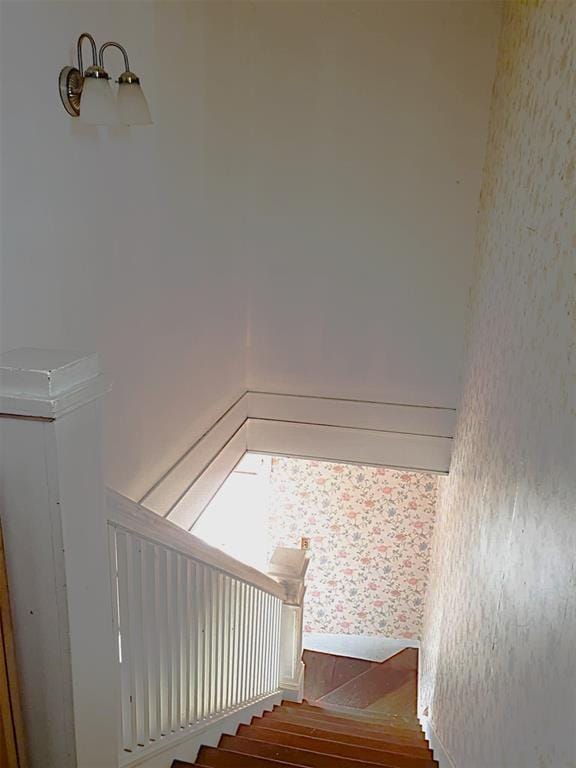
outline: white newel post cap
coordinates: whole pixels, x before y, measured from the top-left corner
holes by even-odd
[[[110,384],[101,373],[97,354],[85,354],[69,351],[22,348],[10,351],[0,355],[0,414],[40,418],[55,419],[105,394],[110,388]]]
[[[309,563],[305,550],[277,546],[271,558],[268,570],[268,574],[284,585],[286,592],[285,602],[292,605],[302,605],[305,591],[305,576]]]

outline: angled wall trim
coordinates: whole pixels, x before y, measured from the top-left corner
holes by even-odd
[[[455,409],[433,407],[281,393],[247,391],[233,402],[229,407],[195,442],[179,461],[139,500],[144,506],[189,530],[246,451],[294,456],[349,463],[366,464],[447,474],[449,468],[455,417]]]
[[[401,404],[328,397],[250,391],[246,393],[248,415],[254,418],[307,423],[410,434],[451,438],[454,431],[456,411],[452,409],[427,406]]]
[[[227,445],[234,442],[236,448],[241,443],[242,451],[234,463],[234,466],[246,450],[246,443],[241,441],[247,416],[246,403],[246,393],[242,393],[229,407],[194,443],[187,451],[155,484],[139,501],[144,506],[163,516],[172,518],[171,513],[180,503],[189,490],[197,483],[204,474],[214,472],[214,465],[218,463],[218,456],[225,451]],[[235,436],[240,436],[238,440],[234,441]]]

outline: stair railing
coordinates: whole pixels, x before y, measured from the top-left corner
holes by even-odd
[[[118,642],[118,668],[121,704],[121,765],[191,735],[208,724],[285,688],[286,697],[301,698],[293,670],[301,663],[301,623],[286,618],[294,613],[294,592],[283,577],[281,582],[240,562],[118,494],[109,491],[107,501],[114,608],[114,629]],[[294,550],[278,550],[272,563],[288,558]]]

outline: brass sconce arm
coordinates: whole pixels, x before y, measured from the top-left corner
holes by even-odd
[[[85,39],[89,40],[90,42],[92,52],[93,66],[98,66],[97,47],[94,38],[88,33],[82,33],[79,37],[77,43],[77,49],[78,69],[81,76],[84,77],[84,73],[82,49],[82,44]]]
[[[98,65],[97,47],[94,38],[88,33],[82,33],[79,37],[77,43],[77,51],[78,67],[64,67],[59,74],[59,92],[64,107],[69,114],[76,117],[80,114],[80,101],[85,77],[98,78],[109,80],[108,75],[104,69]],[[84,40],[89,40],[92,53],[92,65],[84,70],[82,47]]]
[[[131,83],[139,84],[140,82],[138,76],[131,72],[129,62],[127,51],[121,44],[113,41],[108,41],[101,46],[99,52],[99,64],[102,69],[104,68],[103,57],[105,50],[110,47],[115,47],[121,52],[124,60],[124,72],[118,77],[118,83],[122,84],[127,83],[133,84]]]

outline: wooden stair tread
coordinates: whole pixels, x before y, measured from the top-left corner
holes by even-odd
[[[270,759],[263,757],[249,755],[227,749],[208,747],[201,747],[198,757],[196,765],[209,766],[212,768],[253,768],[280,768],[280,766],[289,766],[292,768],[307,768],[300,764],[288,762],[280,759]]]
[[[429,748],[426,741],[417,744],[402,742],[384,735],[379,738],[372,738],[364,735],[347,733],[343,731],[334,731],[323,728],[276,720],[262,718],[252,723],[251,727],[259,727],[310,736],[330,741],[347,743],[372,747],[376,749],[389,749],[390,745],[406,754],[414,754],[413,750],[421,751]],[[388,747],[381,746],[384,744],[389,745]]]
[[[352,724],[361,727],[376,729],[387,727],[412,733],[422,734],[422,729],[417,717],[410,718],[403,716],[395,716],[384,713],[373,716],[358,717],[348,713],[334,711],[327,707],[309,707],[298,709],[283,704],[274,708],[273,712],[284,712],[288,715],[292,716],[319,719]]]
[[[371,738],[377,738],[385,735],[389,735],[402,742],[409,743],[420,743],[425,742],[425,737],[422,731],[402,729],[389,725],[380,725],[376,726],[361,724],[348,720],[340,720],[336,718],[310,716],[299,714],[288,714],[282,711],[273,711],[264,714],[263,719],[270,720],[278,720],[288,723],[295,723],[328,730],[335,732],[340,732],[354,734]]]
[[[282,741],[264,741],[247,736],[223,736],[219,744],[224,748],[251,755],[257,755],[277,760],[282,759],[296,765],[303,765],[313,768],[359,768],[363,766],[370,768],[385,766],[389,768],[428,768],[434,765],[432,761],[401,757],[398,762],[398,755],[382,753],[378,753],[364,747],[358,747],[353,756],[342,754],[338,748],[344,745],[332,744],[326,741],[323,751],[318,751],[320,739],[309,739],[297,746],[286,743],[286,739]],[[376,762],[370,760],[373,755],[379,758]],[[308,737],[299,737],[303,740]]]
[[[384,766],[388,768],[432,768],[436,765],[429,750],[421,750],[421,756],[397,753],[392,750],[388,751],[378,750],[362,745],[354,745],[331,741],[295,734],[271,731],[264,729],[252,729],[247,726],[243,726],[236,737],[224,737],[227,743],[232,739],[242,739],[253,744],[266,744],[278,749],[288,748],[306,752],[310,756],[305,765],[321,766],[334,764],[330,760],[343,758],[349,760],[351,765],[357,765],[358,761],[365,764]],[[321,755],[329,759],[325,764],[320,759]]]
[[[324,713],[336,716],[341,716],[355,720],[376,723],[396,722],[401,723],[407,723],[410,727],[421,728],[417,715],[397,714],[391,714],[369,709],[360,709],[343,706],[341,705],[305,702],[300,705],[294,702],[288,701],[283,701],[281,706],[311,712]]]

